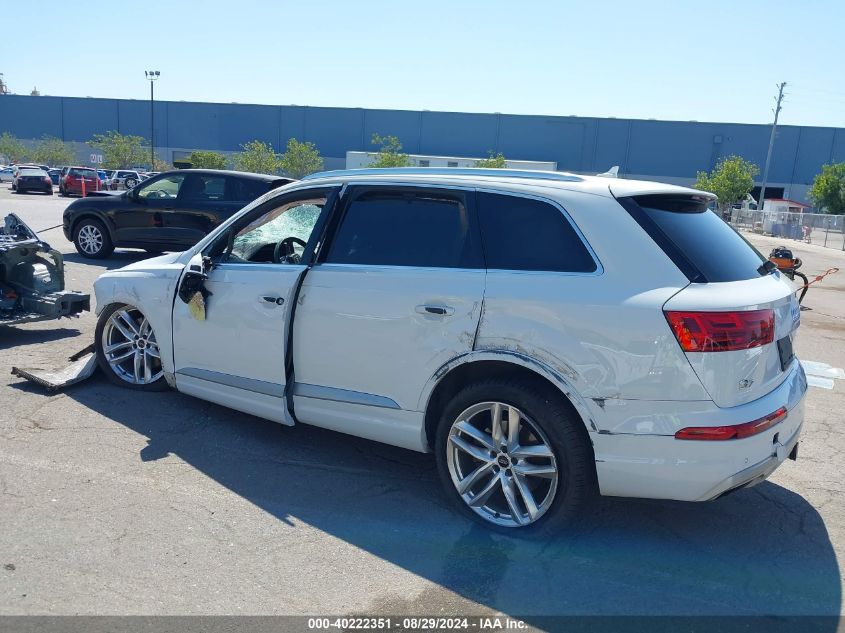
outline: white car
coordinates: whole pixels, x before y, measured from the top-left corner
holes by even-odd
[[[131,189],[137,185],[142,179],[138,171],[131,170],[114,170],[109,177],[104,183],[105,187],[110,190],[116,190]]]
[[[592,494],[703,501],[764,480],[788,457],[796,458],[807,380],[791,349],[800,313],[792,287],[744,239],[708,209],[711,194],[659,183],[510,170],[425,168],[328,172],[276,189],[251,203],[187,252],[149,259],[103,274],[95,284],[98,318],[96,345],[99,364],[112,381],[138,390],[171,388],[283,424],[310,424],[414,450],[433,452],[449,495],[466,515],[501,530],[546,531],[567,522]]]
[[[15,177],[15,171],[10,166],[6,168],[0,169],[0,182],[10,182],[14,181]]]

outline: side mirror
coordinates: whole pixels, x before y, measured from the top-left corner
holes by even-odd
[[[184,303],[188,303],[193,295],[202,288],[202,286],[207,277],[205,273],[193,271],[187,271],[181,280],[178,293],[180,298]]]

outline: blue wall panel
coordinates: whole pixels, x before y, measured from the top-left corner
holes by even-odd
[[[713,150],[713,131],[708,125],[695,126],[679,122],[634,121],[631,128],[629,158],[626,173],[641,174],[661,173],[672,177],[694,176],[697,170],[706,169]]]
[[[594,149],[591,169],[601,173],[616,165],[620,166],[620,171],[624,173],[630,172],[626,164],[628,133],[631,122],[627,120],[611,119],[603,119],[597,121],[593,136]]]
[[[364,126],[363,131],[364,149],[369,149],[373,147],[370,142],[374,133],[383,136],[391,135],[398,137],[403,146],[403,151],[410,153],[419,153],[421,128],[420,130],[421,119],[420,112],[383,110],[364,110]]]
[[[227,151],[235,151],[240,149],[241,145],[253,140],[259,140],[272,145],[279,152],[279,114],[278,107],[258,105],[220,104],[217,113],[219,125],[218,138],[218,148]]]
[[[819,170],[819,166],[828,162],[832,143],[832,130],[828,128],[808,128],[801,128],[800,144],[798,149],[797,164],[792,182],[804,184],[811,184]]]
[[[173,147],[190,148],[198,148],[214,150],[220,150],[220,125],[218,104],[205,104],[181,102],[170,102],[168,106],[168,136],[169,145]]]
[[[496,147],[497,118],[496,114],[475,114],[436,112],[423,111],[422,116],[422,135],[420,153],[453,156],[485,156],[488,151]]]
[[[90,140],[95,134],[99,134],[109,130],[116,130],[118,126],[118,110],[116,101],[108,99],[63,98],[62,102],[63,116],[63,132],[65,140],[84,142]]]
[[[305,113],[307,108],[300,106],[280,106],[280,123],[279,146],[284,148],[291,137],[300,140],[305,140]]]
[[[541,160],[557,162],[559,170],[583,170],[584,161],[583,152],[586,136],[586,130],[589,120],[578,118],[505,115],[500,115],[499,139],[497,151],[501,151],[506,157],[521,160]],[[480,154],[486,155],[486,150]]]
[[[694,177],[698,170],[710,170],[720,157],[736,154],[762,166],[764,162],[771,128],[767,125],[485,114],[335,108],[156,101],[155,107],[156,147],[237,151],[242,143],[255,139],[265,140],[281,151],[290,137],[314,142],[332,167],[339,165],[348,150],[374,150],[370,142],[373,133],[398,136],[406,152],[456,156],[484,156],[492,150],[513,159],[556,161],[561,170],[602,171],[619,164],[623,174],[636,174],[648,177]],[[37,139],[46,134],[72,141],[88,141],[95,134],[113,130],[149,138],[149,101],[140,100],[93,99],[8,95],[0,97],[0,133],[7,131],[23,139]],[[845,161],[845,129],[780,126],[768,180],[809,184],[825,163]]]
[[[12,95],[0,96],[0,134],[8,132],[20,138],[35,139],[47,135],[62,138],[62,103],[60,98],[41,97],[37,98]]]
[[[365,149],[362,144],[362,131],[363,111],[359,109],[331,108],[316,108],[308,107],[306,111],[306,129],[305,140],[313,142],[319,148],[320,152],[328,156],[344,156],[347,150],[361,150]]]

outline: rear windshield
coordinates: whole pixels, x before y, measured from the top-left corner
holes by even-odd
[[[707,200],[686,196],[651,195],[620,199],[620,202],[690,280],[697,283],[741,281],[760,277],[759,267],[766,260],[757,250],[729,225],[707,208]]]
[[[69,174],[72,176],[91,178],[93,178],[97,176],[96,172],[92,170],[83,169],[79,169],[75,168],[70,170]]]
[[[39,169],[24,168],[20,170],[20,176],[45,176],[46,173]]]

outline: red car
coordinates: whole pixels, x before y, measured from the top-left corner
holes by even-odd
[[[100,191],[100,180],[95,169],[84,167],[70,167],[64,169],[63,174],[59,180],[59,192],[61,196],[76,195],[82,195],[83,191],[83,180],[84,182],[85,192]]]

